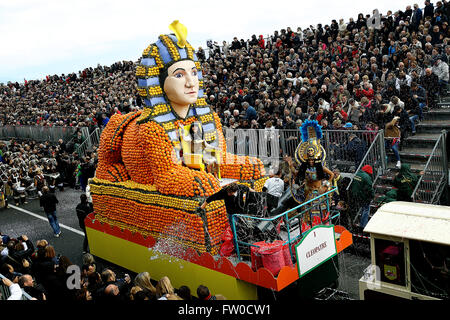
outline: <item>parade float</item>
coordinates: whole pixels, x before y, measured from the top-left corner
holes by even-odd
[[[228,153],[219,117],[208,105],[203,95],[204,81],[201,65],[192,47],[186,40],[187,30],[176,20],[170,27],[175,34],[161,35],[157,41],[146,48],[136,70],[138,91],[145,104],[145,109],[123,115],[113,115],[101,135],[98,165],[95,176],[89,183],[95,212],[86,218],[86,228],[91,254],[135,272],[149,271],[154,280],[168,275],[175,287],[186,285],[195,290],[200,284],[207,285],[212,292],[220,293],[229,299],[258,299],[258,287],[280,291],[297,281],[301,275],[296,260],[296,246],[306,238],[308,232],[326,224],[333,234],[334,253],[340,252],[352,243],[351,234],[341,226],[333,226],[329,197],[331,190],[305,201],[274,217],[252,217],[251,212],[244,218],[259,222],[264,221],[279,227],[279,247],[283,249],[283,259],[280,259],[280,249],[276,252],[278,267],[269,269],[264,266],[273,256],[259,263],[255,260],[258,244],[248,243],[239,238],[234,219],[232,227],[234,237],[239,244],[235,255],[228,257],[219,254],[228,222],[224,201],[212,201],[204,210],[199,208],[207,197],[219,191],[224,184],[234,181],[247,186],[260,193],[267,178],[262,161],[255,157],[241,156]],[[300,153],[323,150],[317,142],[305,141],[311,148],[302,148]],[[241,246],[248,247],[253,264],[238,252]],[[295,236],[289,227],[297,226]],[[263,239],[261,243],[275,246]]]

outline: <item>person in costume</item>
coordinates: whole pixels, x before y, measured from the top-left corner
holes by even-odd
[[[296,162],[295,165],[291,157],[287,156],[283,159],[288,163],[291,173],[290,187],[291,189],[291,197],[285,199],[279,207],[272,211],[272,216],[281,213],[297,205],[314,198],[329,190],[335,174],[325,166],[324,163],[326,157],[326,153],[320,142],[322,135],[321,127],[316,120],[306,120],[300,128],[302,140],[295,152],[295,158]]]
[[[217,158],[219,150],[213,146],[209,144],[205,141],[202,128],[200,123],[194,122],[189,129],[189,133],[181,135],[183,140],[189,144],[182,150],[196,155],[200,155],[202,161],[206,166],[206,171],[212,174],[216,179],[220,179],[220,171],[218,162]],[[182,133],[187,133],[181,127],[180,129]]]
[[[317,121],[308,120],[301,126],[302,143],[300,143],[295,152],[295,160],[300,166],[297,171],[293,166],[292,158],[287,157],[286,159],[295,176],[295,180],[297,184],[303,186],[305,200],[308,200],[321,194],[329,190],[334,178],[334,173],[325,166],[324,163],[326,156],[325,149],[321,146],[320,141],[322,134],[321,128]]]

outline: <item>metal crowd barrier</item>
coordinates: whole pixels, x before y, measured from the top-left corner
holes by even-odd
[[[327,153],[327,164],[330,169],[335,167],[340,169],[341,172],[347,172],[354,173],[362,161],[369,148],[375,143],[377,144],[376,148],[380,148],[381,144],[384,148],[384,144],[382,144],[375,139],[377,132],[365,130],[323,130],[323,136],[322,143]]]
[[[24,140],[48,141],[52,142],[56,142],[60,139],[66,141],[70,139],[74,134],[77,128],[69,127],[54,127],[32,126],[15,126],[8,125],[4,126],[0,126],[0,139],[8,140],[14,138]]]
[[[441,195],[447,183],[448,177],[448,167],[446,145],[446,130],[443,130],[440,135],[425,166],[424,173],[420,178],[413,192],[412,196],[413,202],[420,202],[430,204],[438,204]]]
[[[337,187],[301,204],[282,213],[272,217],[268,218],[245,215],[246,214],[236,214],[232,215],[232,232],[237,244],[236,253],[239,260],[241,260],[241,256],[239,248],[239,244],[250,247],[259,247],[256,245],[240,240],[239,241],[236,225],[236,220],[239,219],[250,221],[247,225],[254,227],[261,221],[266,221],[270,223],[274,226],[282,220],[287,229],[287,240],[283,242],[283,246],[289,243],[289,248],[292,261],[295,261],[295,257],[291,246],[304,237],[304,233],[302,231],[302,221],[306,221],[304,219],[305,214],[309,214],[309,225],[312,229],[313,215],[319,213],[321,224],[325,221],[328,222],[340,216],[340,213],[337,211],[332,214],[330,207],[330,199],[332,194],[337,191]],[[293,231],[298,229],[298,235],[294,235]],[[298,222],[292,229],[290,226]]]
[[[374,172],[373,179],[373,185],[375,185],[377,180],[386,170],[387,166],[385,145],[384,134],[384,130],[379,130],[375,137],[373,141],[360,163],[355,172],[358,172],[363,166],[368,165],[372,166]],[[353,175],[351,181],[347,187],[349,191],[353,182]]]
[[[262,160],[265,165],[277,166],[284,156],[289,156],[293,158],[297,147],[301,141],[301,134],[299,130],[259,129],[233,129],[225,128],[224,131],[228,152],[239,155],[256,156]],[[378,132],[373,131],[353,130],[323,130],[323,136],[321,142],[327,154],[326,161],[326,165],[330,168],[339,168],[341,172],[355,172],[369,148],[374,142],[378,145],[374,147],[378,150],[385,146],[383,139],[376,139]]]
[[[90,135],[88,131],[88,133],[87,137],[84,142],[77,146],[76,151],[80,157],[84,157],[86,154],[88,150],[92,149],[93,146],[99,146],[100,140],[100,136],[101,132],[99,128],[96,128]]]
[[[0,276],[0,301],[3,300],[7,300],[11,295],[9,288],[5,285],[3,283],[2,279],[5,278],[1,273]],[[29,295],[22,289],[22,295],[21,300],[30,300],[33,298]]]

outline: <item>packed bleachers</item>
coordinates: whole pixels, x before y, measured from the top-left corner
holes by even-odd
[[[435,6],[429,3],[424,9],[415,5],[394,13],[389,11],[381,17],[382,26],[378,30],[367,26],[368,15],[361,14],[347,22],[334,20],[328,25],[293,30],[289,27],[273,34],[269,39],[254,36],[246,41],[236,39],[212,48],[208,59],[202,48],[197,53],[203,64],[207,101],[219,115],[224,127],[236,129],[297,129],[305,119],[318,120],[324,129],[343,130],[347,128],[373,130],[385,128],[390,139],[386,146],[396,152],[401,141],[395,139],[415,134],[415,126],[426,110],[435,107],[434,100],[449,79],[450,36],[448,26],[450,3],[438,1]],[[134,70],[136,63],[124,61],[108,67],[99,66],[68,75],[50,76],[43,80],[30,80],[23,84],[11,83],[0,85],[0,125],[31,125],[48,126],[103,127],[114,113],[125,113],[142,107],[142,101],[137,94]],[[95,153],[84,159],[72,159],[70,152],[64,152],[62,146],[50,147],[43,144],[23,142],[3,147],[3,162],[11,184],[20,183],[20,187],[38,186],[34,178],[40,170],[50,174],[57,171],[70,186],[77,185],[75,178],[78,166],[81,171],[83,161],[88,167],[85,180],[78,183],[83,189],[95,163]],[[174,292],[165,279],[155,288],[140,285],[132,286],[130,278],[119,282],[108,270],[101,274],[92,261],[82,266],[84,288],[64,296],[82,300],[91,297],[95,299],[156,299],[165,296],[168,300]],[[11,274],[11,281],[18,281],[23,289],[30,281],[14,274],[19,268],[25,274],[31,273],[45,285],[48,280],[47,288],[29,293],[34,298],[43,299],[42,293],[48,291],[48,299],[59,298],[51,281],[52,277],[63,277],[69,261],[55,258],[54,253],[47,253],[48,244],[34,251],[34,244],[18,239],[10,247],[12,251],[28,251],[33,266],[38,265],[33,259],[43,259],[47,263],[58,267],[46,275],[20,264],[12,269],[6,264],[2,265],[1,274]],[[56,169],[67,160],[69,169]],[[49,184],[58,185],[59,181],[50,180]],[[399,129],[390,135],[394,125]]]
[[[141,104],[140,100],[136,95],[135,74],[134,76],[135,63],[128,61],[114,63],[110,66],[98,66],[94,68],[87,68],[77,73],[47,76],[45,80],[30,80],[22,84],[9,82],[5,84],[0,84],[0,125],[28,125],[51,126],[64,126],[83,127],[104,126],[111,115],[117,112],[129,112]]]

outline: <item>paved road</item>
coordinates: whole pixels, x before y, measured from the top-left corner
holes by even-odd
[[[42,207],[39,207],[39,200],[28,200],[27,204],[16,207],[13,201],[9,201],[10,205],[8,209],[0,209],[0,230],[5,234],[15,237],[26,234],[34,244],[40,239],[45,239],[54,246],[57,253],[67,256],[73,264],[81,264],[82,253],[83,233],[78,224],[75,208],[78,203],[81,192],[71,189],[67,189],[63,192],[56,191],[56,195],[59,201],[57,208],[57,215],[61,228],[62,233],[60,238],[55,238]]]
[[[57,208],[57,215],[62,231],[61,237],[55,238],[42,208],[39,208],[39,200],[28,200],[29,203],[17,207],[10,201],[9,209],[0,209],[0,230],[5,234],[16,237],[25,233],[34,244],[40,239],[46,239],[54,246],[57,253],[67,256],[73,264],[82,265],[82,253],[83,233],[78,224],[75,208],[79,202],[79,198],[82,192],[78,190],[68,189],[62,192],[57,189],[56,194],[59,201]],[[358,294],[358,281],[361,276],[364,269],[370,264],[370,260],[367,255],[361,250],[354,250],[354,248],[349,249],[339,255],[339,267],[340,273],[338,289],[347,292],[352,299],[359,299]],[[102,267],[111,267],[118,275],[127,271],[104,261],[99,261]],[[129,272],[133,277],[133,272]]]

